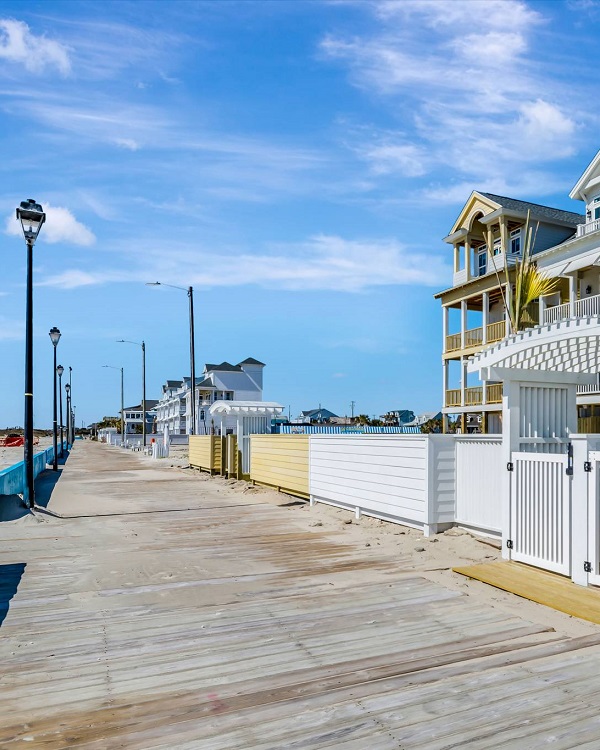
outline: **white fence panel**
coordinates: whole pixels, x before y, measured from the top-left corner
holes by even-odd
[[[511,479],[511,523],[512,559],[566,575],[571,573],[570,547],[571,525],[571,503],[570,478],[566,472],[568,461],[567,456],[551,454],[514,452],[512,456],[513,468]]]
[[[502,439],[481,436],[476,438],[460,437],[456,439],[456,522],[488,532],[501,533],[502,525],[502,505],[503,471],[507,471],[502,461]]]
[[[309,484],[311,497],[316,501],[325,502],[396,522],[425,527],[446,523],[451,524],[454,519],[454,442],[452,436],[434,435],[310,435],[310,468]]]

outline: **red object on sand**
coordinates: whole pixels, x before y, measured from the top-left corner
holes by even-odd
[[[0,447],[24,447],[24,436],[0,436]]]

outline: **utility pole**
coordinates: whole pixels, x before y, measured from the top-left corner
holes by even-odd
[[[350,404],[351,406],[351,417],[353,421],[354,419],[355,402],[353,399]]]

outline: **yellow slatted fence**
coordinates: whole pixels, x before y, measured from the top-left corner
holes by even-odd
[[[288,493],[302,497],[309,497],[309,435],[252,435],[250,452],[251,462],[250,477],[252,481],[258,484],[271,486]]]

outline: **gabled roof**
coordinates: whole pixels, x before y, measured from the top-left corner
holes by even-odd
[[[152,409],[158,404],[158,400],[146,399],[146,412]],[[128,407],[124,407],[124,411],[142,411],[142,404],[137,405]]]
[[[592,160],[569,194],[569,197],[573,199],[586,200],[583,192],[586,187],[596,186],[600,184],[600,155],[600,151],[599,151]],[[593,173],[596,173],[596,177],[592,180]]]
[[[220,364],[205,364],[205,370],[208,372],[212,371],[223,372],[242,372],[242,368],[238,365],[232,365],[227,362],[223,362]]]
[[[525,214],[529,211],[533,214],[546,218],[551,221],[557,221],[576,225],[585,222],[585,216],[581,214],[538,204],[489,193],[480,192],[481,195],[497,203],[503,208]]]
[[[243,362],[238,363],[238,366],[241,366],[245,364],[251,365],[266,366],[265,363],[263,363],[254,358],[250,357],[242,361]]]

